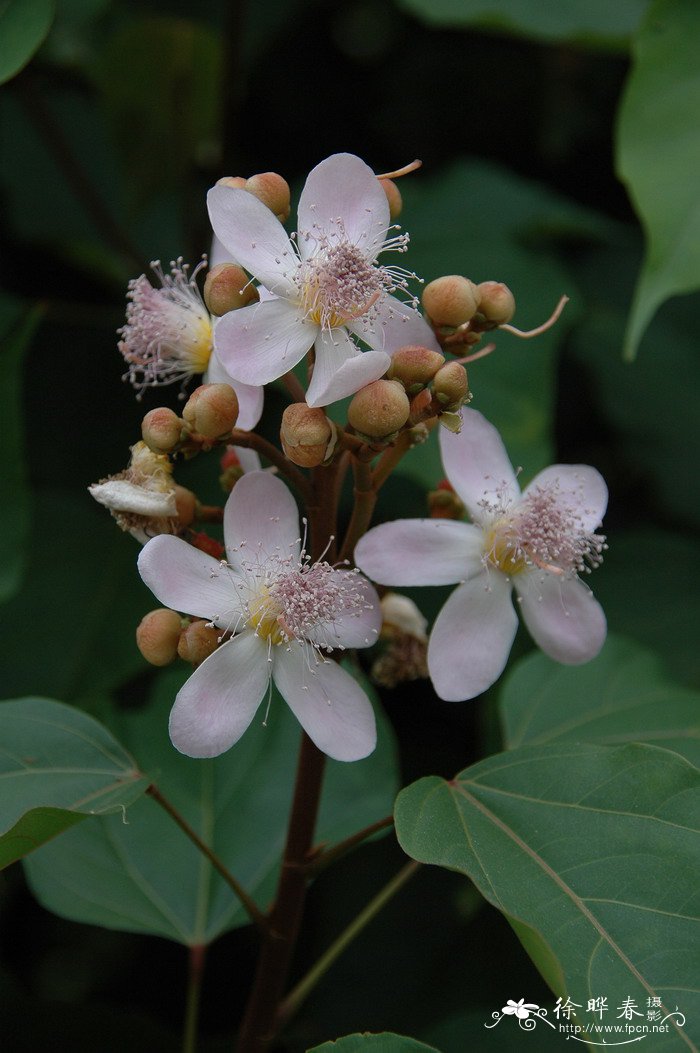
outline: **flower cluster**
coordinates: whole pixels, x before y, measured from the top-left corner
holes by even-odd
[[[391,224],[401,207],[397,186],[351,154],[336,154],[312,169],[300,197],[295,233],[282,226],[289,214],[289,186],[275,173],[221,179],[207,196],[216,262],[200,292],[193,273],[179,259],[168,274],[156,263],[157,288],[142,275],[129,285],[127,316],[118,344],[137,392],[204,376],[179,416],[164,406],[144,418],[140,464],[90,489],[144,543],[138,562],[142,578],[165,607],[146,616],[139,629],[139,647],[157,665],[179,656],[196,666],[171,709],[170,732],[175,747],[194,758],[219,755],[239,739],[266,698],[270,709],[272,680],[316,745],[336,760],[356,760],[373,751],[376,735],[372,706],[356,680],[337,660],[345,649],[383,644],[370,666],[376,681],[387,687],[428,675],[443,700],[471,699],[491,687],[506,665],[518,623],[512,595],[535,642],[558,662],[577,664],[595,657],[605,640],[606,618],[581,577],[600,564],[606,541],[597,531],[608,503],[606,485],[594,467],[557,464],[539,473],[522,492],[498,432],[480,413],[463,407],[471,398],[465,365],[491,352],[493,344],[474,352],[483,335],[502,329],[531,337],[555,322],[565,298],[545,325],[524,335],[510,324],[516,301],[505,284],[450,275],[432,280],[423,292],[421,315],[408,270],[379,261],[383,253],[405,253],[409,237]],[[431,518],[387,522],[368,530],[375,496],[399,457],[428,437],[438,423],[445,479],[429,496]],[[357,502],[340,551],[356,565],[309,558],[300,534],[298,505],[283,480],[262,469],[256,450],[293,483],[312,517],[323,505],[327,524],[335,523],[344,470],[352,464]],[[221,485],[229,495],[223,510],[194,500],[186,522],[175,504],[174,464],[212,449],[223,449]],[[411,600],[390,592],[380,599],[369,579],[383,586],[456,585],[431,629]],[[264,385],[281,378],[292,397],[281,418],[280,449],[251,432],[260,418]],[[189,523],[223,522],[225,553],[221,541]],[[345,427],[325,407],[350,396]],[[151,516],[147,530],[135,516]]]

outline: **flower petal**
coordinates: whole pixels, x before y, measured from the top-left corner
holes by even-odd
[[[353,394],[361,388],[382,376],[389,367],[390,359],[384,352],[371,351],[362,353],[343,328],[336,328],[330,331],[321,329],[315,341],[316,357],[312,379],[307,392],[306,403],[313,408],[327,405]]]
[[[381,350],[393,355],[399,348],[409,345],[418,345],[440,353],[441,349],[433,331],[420,313],[409,304],[404,303],[392,296],[386,295],[379,302],[373,311],[348,323],[348,329],[375,350]]]
[[[213,621],[219,625],[229,624],[231,613],[238,607],[235,585],[230,569],[223,568],[217,560],[179,538],[171,535],[158,535],[150,540],[139,553],[138,568],[142,578],[160,602],[174,610]]]
[[[413,519],[384,523],[368,531],[356,546],[354,556],[355,564],[373,580],[381,584],[395,586],[456,584],[472,577],[482,570],[483,532],[476,526],[456,521],[436,519]]]
[[[296,365],[312,345],[318,333],[318,326],[304,319],[300,311],[286,300],[274,298],[226,314],[217,323],[214,333],[215,349],[226,372],[238,381],[255,386],[263,385],[283,375]]]
[[[480,523],[483,513],[480,503],[485,497],[488,501],[500,503],[504,500],[517,501],[520,495],[518,483],[500,435],[495,427],[479,412],[468,408],[463,410],[461,431],[456,434],[440,428],[440,445],[443,465],[448,479],[474,520]]]
[[[93,498],[99,503],[113,511],[135,514],[153,518],[177,517],[176,494],[175,489],[163,491],[151,490],[123,479],[107,479],[105,482],[89,485],[88,490]]]
[[[510,599],[511,587],[508,579],[498,571],[485,571],[456,589],[445,604],[437,618],[430,636],[427,656],[429,673],[438,696],[449,701],[466,700],[477,696],[493,684],[505,667],[517,629],[518,620]]]
[[[381,605],[376,591],[367,580],[355,572],[338,570],[333,573],[337,594],[342,601],[343,594],[348,597],[347,605],[336,614],[332,622],[321,622],[306,636],[311,642],[325,648],[359,648],[373,645],[377,640],[382,623]]]
[[[605,641],[607,628],[604,612],[586,585],[577,578],[570,578],[532,569],[514,577],[514,584],[519,596],[523,620],[536,643],[549,657],[561,663],[574,665],[586,662],[598,655]]]
[[[316,233],[332,238],[339,234],[342,241],[347,240],[361,249],[371,261],[375,258],[385,238],[390,219],[387,197],[374,173],[359,157],[344,153],[333,155],[323,161],[312,170],[308,177],[300,198],[298,212],[298,236],[299,250],[303,258],[313,255],[317,245]]]
[[[228,558],[233,567],[240,567],[242,561],[264,563],[275,557],[297,561],[300,553],[299,518],[297,506],[287,486],[277,477],[266,471],[255,471],[244,474],[235,485],[227,501],[224,512],[224,536]]]
[[[298,256],[283,226],[268,208],[252,194],[245,190],[215,185],[208,193],[207,198],[210,219],[214,233],[231,256],[275,294],[283,296],[295,296],[297,292],[294,280],[299,264]]]
[[[233,448],[239,460],[241,467],[245,473],[262,470],[262,466],[260,458],[256,451],[251,449],[239,446],[234,446]]]
[[[306,732],[320,750],[336,760],[349,761],[362,759],[374,750],[376,743],[376,725],[371,705],[365,693],[353,677],[333,661],[323,661],[310,667],[308,652],[304,647],[292,644],[290,648],[277,647],[273,655],[273,676],[279,690]]]
[[[210,251],[208,257],[208,266],[210,270],[222,263],[227,262],[237,262],[232,259],[231,255],[219,239],[214,235],[212,241]]]
[[[172,743],[182,754],[197,758],[215,757],[229,749],[243,734],[250,724],[264,696],[269,682],[270,673],[266,644],[251,632],[243,632],[220,647],[197,668],[179,692],[171,711],[169,727]]]
[[[524,491],[524,495],[537,487],[548,488],[552,486],[558,486],[568,505],[580,518],[584,531],[594,531],[601,523],[607,507],[608,493],[606,482],[596,469],[588,465],[552,465],[536,475]]]
[[[238,399],[239,411],[236,426],[243,430],[252,430],[258,422],[262,414],[264,398],[264,387],[246,384],[232,378],[225,369],[215,350],[211,355],[207,371],[203,378],[203,383],[226,383],[233,387]]]

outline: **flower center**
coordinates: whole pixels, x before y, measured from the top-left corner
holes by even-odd
[[[171,264],[171,274],[165,274],[157,261],[151,265],[161,284],[161,288],[153,287],[144,274],[129,283],[126,323],[118,332],[121,338],[119,348],[129,368],[125,376],[141,394],[145,388],[186,382],[191,376],[203,373],[207,368],[213,347],[213,331],[212,322],[195,281],[197,273],[206,263],[200,262],[190,274],[188,265],[179,260]]]
[[[496,491],[496,502],[485,500],[480,503],[492,521],[485,529],[484,561],[510,577],[532,567],[571,577],[581,573],[587,573],[602,563],[602,554],[606,547],[604,536],[585,529],[580,515],[571,499],[574,495],[563,490],[556,484],[534,488],[514,507],[504,488]]]
[[[325,247],[301,264],[299,278],[302,304],[309,319],[324,329],[335,328],[354,318],[367,313],[389,286],[383,269],[374,267],[359,248],[349,243],[340,243]]]

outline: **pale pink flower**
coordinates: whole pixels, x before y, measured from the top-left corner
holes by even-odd
[[[177,383],[184,386],[194,375],[203,375],[203,383],[229,383],[236,392],[239,404],[238,427],[249,431],[259,422],[263,405],[263,387],[243,384],[229,376],[213,349],[214,330],[218,321],[209,314],[196,282],[197,273],[207,264],[203,260],[191,271],[181,259],[171,262],[171,273],[165,273],[158,260],[150,265],[161,286],[154,286],[145,275],[129,281],[126,323],[118,332],[120,339],[118,346],[128,367],[125,376],[141,395],[146,388],[166,386]]]
[[[267,472],[255,471],[244,475],[236,484],[225,506],[224,525],[227,561],[220,562],[175,537],[159,536],[144,547],[139,558],[140,575],[162,604],[180,612],[209,620],[231,637],[197,668],[178,694],[170,716],[170,736],[177,749],[192,757],[213,757],[227,750],[243,735],[268,692],[271,677],[306,732],[320,749],[337,760],[351,761],[367,756],[375,748],[376,734],[372,705],[355,679],[324,653],[336,649],[364,647],[375,643],[381,624],[380,604],[372,586],[355,571],[335,568],[322,560],[312,563],[302,548],[296,504],[283,482]]]
[[[442,519],[404,520],[383,524],[369,531],[356,547],[355,562],[373,581],[392,586],[459,584],[437,616],[428,645],[428,669],[438,695],[447,700],[472,699],[490,686],[504,669],[517,628],[517,617],[510,599],[514,587],[525,624],[542,651],[564,664],[580,664],[596,656],[604,642],[607,628],[603,611],[578,575],[600,564],[605,538],[595,532],[607,507],[607,487],[597,470],[585,465],[554,465],[540,472],[522,493],[498,432],[477,410],[465,409],[461,433],[440,432],[441,450],[445,473],[473,520],[472,524]]]
[[[216,185],[207,196],[213,231],[229,253],[272,295],[261,295],[261,302],[223,316],[217,327],[215,339],[218,354],[232,377],[249,384],[266,384],[292,369],[314,345],[316,361],[306,400],[311,407],[326,405],[349,395],[382,376],[390,364],[390,353],[407,344],[421,344],[437,350],[434,334],[415,308],[415,299],[406,304],[391,294],[396,291],[405,292],[408,278],[413,276],[401,268],[377,265],[376,258],[383,250],[406,251],[407,235],[387,236],[390,229],[389,207],[384,191],[370,168],[354,154],[336,154],[321,162],[308,176],[299,204],[297,233],[292,241],[271,211],[246,190]],[[362,352],[351,336],[364,340],[371,350]]]

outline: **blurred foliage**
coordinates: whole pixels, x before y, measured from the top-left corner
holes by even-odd
[[[3,297],[0,306],[4,515],[0,567],[3,697],[45,694],[96,714],[147,770],[204,823],[203,765],[174,755],[165,736],[165,713],[181,673],[148,671],[133,643],[133,628],[154,602],[135,572],[136,544],[88,497],[87,485],[124,467],[144,410],[162,402],[177,407],[176,390],[148,394],[141,406],[123,384],[115,334],[123,318],[125,284],[154,258],[197,260],[210,246],[203,192],[218,176],[279,169],[297,189],[310,167],[333,150],[354,150],[380,172],[421,156],[425,169],[403,181],[403,223],[413,237],[406,263],[427,281],[444,272],[507,281],[518,300],[516,323],[525,330],[546,320],[562,292],[572,297],[557,327],[535,341],[499,334],[495,353],[469,367],[474,406],[493,418],[526,479],[551,460],[594,463],[610,482],[609,553],[591,583],[619,640],[584,669],[563,669],[534,654],[521,630],[501,697],[508,748],[529,752],[527,789],[555,770],[554,749],[569,748],[572,721],[592,744],[552,779],[558,785],[613,769],[636,749],[658,766],[639,768],[639,790],[688,778],[688,762],[653,746],[613,748],[633,735],[695,757],[694,688],[700,688],[697,471],[698,295],[663,301],[697,288],[698,14],[694,0],[541,3],[536,0],[347,0],[331,5],[305,0],[244,5],[215,0],[57,0],[5,0],[0,17],[0,175]],[[0,891],[0,1027],[12,1053],[51,1047],[61,1050],[175,1049],[186,976],[184,952],[175,942],[93,927],[97,923],[190,940],[198,879],[195,858],[179,854],[165,869],[161,906],[172,896],[178,924],[126,921],[170,844],[146,798],[121,818],[85,820],[34,855],[27,869],[42,901],[77,925],[38,907],[16,866],[4,872]],[[552,998],[506,922],[455,874],[425,867],[344,954],[291,1024],[279,1048],[294,1053],[367,1030],[411,1035],[446,1052],[520,1048],[520,1037],[482,1026],[511,994],[549,1005]],[[481,703],[447,704],[419,682],[407,693],[382,693],[397,738],[403,784],[419,776],[451,775],[496,750],[495,690]],[[257,844],[262,899],[284,820],[293,726],[278,704],[268,734],[280,742],[262,758],[259,728],[215,766],[222,816]],[[294,968],[297,980],[403,863],[393,837],[366,845],[317,878]],[[209,947],[202,1020],[202,1053],[227,1048],[255,961],[254,939],[215,881],[220,911],[206,923]],[[337,776],[323,828],[335,839],[388,812],[396,776],[390,735],[383,752]],[[564,969],[582,969],[588,944],[552,947],[525,900],[544,886],[527,872],[514,900],[504,886],[501,905],[523,943],[555,987]],[[426,514],[425,494],[442,475],[434,439],[405,459],[380,500],[379,517]],[[216,469],[194,463],[181,474],[207,501],[216,499]],[[644,931],[618,907],[615,921],[641,957]],[[271,390],[262,430],[275,439],[283,399]],[[665,851],[645,824],[658,881],[664,884]],[[573,839],[583,853],[601,837],[592,818]],[[670,957],[686,937],[659,927],[657,943]],[[426,613],[435,616],[442,590],[415,592]],[[495,824],[485,837],[499,875],[503,856]],[[88,874],[108,873],[102,896],[89,903]],[[608,808],[632,807],[622,789],[605,797]],[[641,349],[634,366],[621,360],[624,341]],[[531,835],[533,803],[524,804],[524,839]],[[256,789],[246,801],[236,780],[245,776]],[[124,836],[141,845],[131,866]],[[553,805],[543,803],[539,813],[555,828]],[[614,175],[613,155],[631,201]]]

